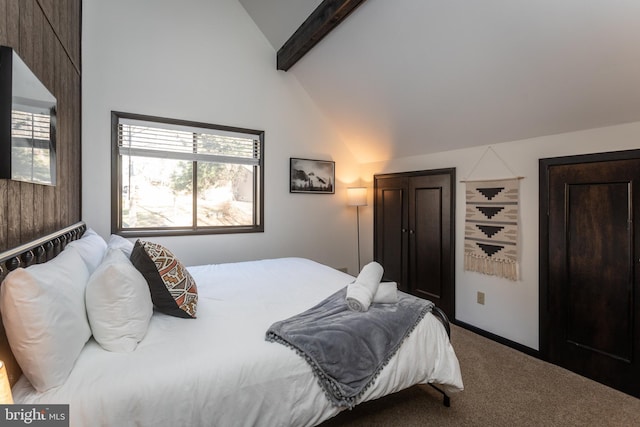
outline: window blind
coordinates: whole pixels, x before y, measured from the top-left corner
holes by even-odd
[[[12,138],[22,139],[26,141],[33,141],[29,144],[33,144],[34,140],[43,140],[47,141],[47,146],[50,139],[51,121],[50,115],[48,115],[17,110],[12,110],[11,119],[11,134]]]
[[[260,141],[257,135],[213,129],[141,121],[130,119],[121,119],[118,125],[118,149],[120,155],[168,158],[181,160],[215,162],[254,165],[260,165]]]

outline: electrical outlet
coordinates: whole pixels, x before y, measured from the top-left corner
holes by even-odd
[[[485,304],[485,296],[484,292],[477,291],[477,303],[483,305]]]

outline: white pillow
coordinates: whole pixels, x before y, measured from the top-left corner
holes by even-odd
[[[97,268],[105,254],[107,248],[107,244],[105,240],[93,230],[89,228],[85,232],[80,239],[71,242],[67,244],[67,247],[75,247],[87,265],[90,274]]]
[[[46,263],[14,270],[5,279],[0,289],[0,309],[10,346],[24,374],[37,391],[42,392],[64,383],[72,369],[79,354],[91,335],[85,307],[85,287],[90,274],[85,263],[75,248],[66,248],[58,256]]]
[[[108,244],[108,248],[116,248],[121,250],[125,254],[127,258],[129,258],[134,247],[134,243],[119,235],[112,234],[109,239]]]
[[[86,292],[86,301],[87,313],[94,338],[104,349],[115,352],[129,352],[133,351],[146,334],[153,311],[153,306],[148,285],[141,273],[136,269],[122,251],[116,248],[109,248],[102,263],[91,276],[88,282]]]

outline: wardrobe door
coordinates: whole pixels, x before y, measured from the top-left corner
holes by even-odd
[[[375,260],[384,267],[384,280],[397,282],[399,289],[408,292],[407,271],[407,242],[408,236],[407,219],[408,191],[406,178],[392,177],[385,178],[376,176],[374,183],[375,192],[374,199],[374,250]]]
[[[409,182],[408,216],[409,222],[409,291],[418,296],[432,301],[450,316],[453,312],[453,272],[452,253],[453,249],[451,216],[452,212],[452,202],[451,193],[452,181],[450,173],[410,177]]]

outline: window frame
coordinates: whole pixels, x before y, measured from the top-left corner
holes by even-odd
[[[264,131],[198,122],[115,111],[111,111],[111,233],[127,237],[174,236],[220,234],[251,233],[264,232]],[[258,165],[254,166],[254,179],[253,191],[254,193],[253,225],[215,226],[198,226],[197,223],[190,226],[152,228],[123,228],[122,219],[122,190],[123,186],[122,167],[122,157],[119,152],[118,139],[118,129],[121,119],[128,119],[170,125],[182,126],[255,135],[259,141],[260,156]],[[195,206],[197,196],[196,185],[194,185],[193,201]],[[196,172],[194,167],[194,183],[197,183]]]

